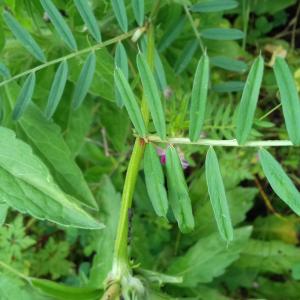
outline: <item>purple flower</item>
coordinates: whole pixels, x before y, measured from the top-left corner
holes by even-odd
[[[165,149],[158,147],[156,149],[158,155],[159,155],[162,166],[166,164],[166,149]],[[185,169],[189,167],[189,164],[187,160],[185,159],[184,154],[180,149],[178,151],[180,160],[181,162],[182,168]]]

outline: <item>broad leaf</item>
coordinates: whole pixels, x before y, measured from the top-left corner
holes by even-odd
[[[64,42],[73,50],[77,50],[77,44],[72,32],[63,18],[61,14],[54,4],[53,4],[52,0],[40,0],[41,4],[49,17],[51,20],[56,30]]]
[[[87,185],[79,168],[74,161],[73,156],[68,147],[61,134],[59,127],[52,122],[47,120],[36,106],[32,104],[28,108],[25,113],[23,118],[18,123],[26,137],[30,140],[31,144],[38,150],[40,154],[51,169],[56,181],[58,181],[65,191],[76,197],[84,204],[92,208],[97,208],[94,198]],[[7,99],[12,107],[14,103],[13,100],[14,95],[20,90],[16,84],[14,85],[10,85],[10,90],[6,90]]]
[[[239,258],[241,252],[246,245],[246,241],[249,239],[251,232],[251,227],[244,227],[235,231],[235,240],[228,246],[217,234],[213,234],[201,239],[194,245],[186,251],[184,255],[175,259],[168,268],[167,273],[173,275],[183,277],[183,283],[180,285],[187,287],[195,287],[200,283],[207,283],[212,281],[216,277],[222,275],[230,264]]]
[[[59,128],[52,121],[47,121],[37,107],[32,105],[28,109],[19,123],[26,136],[41,154],[44,160],[49,166],[55,178],[60,184],[66,192],[71,194],[80,200],[83,204],[92,208],[97,208],[94,198],[86,182],[80,169],[75,162],[69,149],[62,136]]]
[[[109,177],[104,176],[101,182],[101,188],[97,196],[99,200],[101,208],[101,216],[105,221],[106,227],[100,232],[95,232],[97,235],[97,249],[96,254],[94,257],[90,273],[89,286],[97,288],[104,288],[104,284],[108,274],[111,270],[113,262],[113,254],[112,250],[114,246],[117,230],[120,207],[121,199],[121,195],[116,190],[111,181]]]
[[[33,287],[42,294],[58,300],[98,300],[101,294],[101,290],[87,287],[74,287],[61,284],[48,280],[44,279],[32,278],[28,278]]]
[[[32,37],[17,21],[11,14],[5,11],[4,10],[3,17],[4,21],[15,36],[26,49],[36,58],[41,62],[45,62],[46,58],[43,51],[40,47]]]
[[[0,141],[6,141],[1,144],[0,153],[0,172],[1,182],[0,199],[19,211],[23,213],[27,213],[39,219],[45,219],[62,225],[90,229],[97,229],[104,228],[102,224],[95,220],[82,209],[68,196],[57,186],[48,170],[41,160],[33,154],[31,148],[25,143],[20,140],[16,139],[14,132],[4,127],[0,127]]]
[[[281,101],[286,125],[289,136],[294,145],[300,146],[300,103],[297,88],[292,74],[286,62],[283,58],[276,57],[274,68],[275,75],[277,83],[279,88]]]
[[[1,201],[0,206],[0,225],[1,227],[4,223],[5,222],[9,207],[5,202],[2,203]]]
[[[238,110],[236,128],[236,136],[239,144],[243,144],[246,142],[251,130],[253,122],[255,112],[259,96],[260,89],[262,81],[264,68],[264,60],[260,55],[254,62],[248,75],[247,79]]]

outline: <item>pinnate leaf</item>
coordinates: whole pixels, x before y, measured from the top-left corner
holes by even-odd
[[[126,9],[125,5],[124,0],[111,0],[113,10],[119,25],[123,32],[127,32],[128,30],[128,21],[127,16]]]
[[[32,37],[18,22],[11,14],[5,11],[4,10],[3,17],[4,21],[15,36],[26,49],[36,58],[41,62],[45,62],[46,58],[43,51],[40,47]]]
[[[189,197],[188,188],[184,176],[180,159],[175,148],[172,146],[170,146],[167,151],[166,158],[167,178],[170,203],[176,220],[177,220],[180,230],[185,233],[191,231],[194,227],[194,219],[192,210],[191,201]]]
[[[207,97],[209,78],[209,58],[205,53],[201,58],[199,62],[197,67],[193,85],[191,103],[190,112],[190,116],[189,137],[192,142],[199,140],[201,130],[204,122]]]
[[[93,80],[96,67],[96,56],[94,52],[93,52],[88,55],[88,56],[83,66],[77,82],[76,85],[72,102],[72,105],[73,109],[77,109],[82,103],[84,99],[88,92]]]
[[[31,101],[35,86],[36,76],[35,78],[35,73],[31,73],[26,79],[22,87],[18,97],[12,114],[13,120],[18,120],[22,115]]]
[[[217,157],[214,150],[211,146],[207,153],[205,164],[206,178],[210,199],[214,213],[215,218],[221,236],[224,241],[231,242],[233,239],[233,229],[229,210],[226,195],[222,178]]]
[[[159,91],[153,74],[149,66],[145,57],[141,52],[137,56],[137,64],[139,72],[143,86],[146,100],[148,104],[151,114],[155,128],[162,139],[165,139],[166,135],[166,127],[164,113],[161,100]]]
[[[247,64],[244,62],[240,60],[233,59],[225,56],[215,56],[210,59],[212,65],[226,70],[240,73],[244,73],[248,68]]]
[[[76,6],[89,31],[94,38],[98,43],[101,42],[101,35],[97,21],[90,5],[87,0],[74,0]]]
[[[135,18],[139,26],[142,26],[144,21],[144,0],[132,0],[132,6]]]
[[[47,104],[45,111],[45,115],[48,120],[52,117],[61,99],[67,81],[68,73],[68,66],[67,61],[63,61],[59,66],[56,72],[50,91]]]
[[[128,66],[128,59],[125,48],[121,42],[120,41],[117,45],[115,53],[115,65],[116,67],[121,69],[126,79],[128,80],[129,73]],[[124,105],[123,102],[122,98],[116,87],[115,88],[116,102],[119,107],[121,107]]]
[[[238,110],[237,116],[236,131],[236,136],[239,144],[244,144],[249,136],[252,126],[255,112],[259,96],[260,89],[262,81],[264,68],[264,60],[260,55],[254,62],[249,72]]]
[[[202,37],[207,39],[214,40],[221,40],[219,41],[226,40],[236,40],[244,38],[244,32],[241,31],[237,29],[225,28],[209,28],[207,29],[202,29],[200,33]]]
[[[168,209],[168,200],[167,195],[164,184],[164,177],[161,164],[157,153],[154,146],[151,144],[147,144],[145,151],[144,160],[144,168],[146,187],[152,204],[155,211],[158,216],[165,217],[167,213]]]
[[[137,132],[140,136],[145,137],[147,133],[145,124],[143,120],[142,114],[138,105],[136,99],[130,86],[128,82],[128,81],[120,68],[116,68],[115,73],[115,82],[117,89],[121,96],[124,103],[129,116]]]
[[[52,0],[40,0],[41,4],[52,22],[56,30],[64,42],[73,50],[77,50],[77,44],[75,39],[70,29],[60,13],[53,3]]]
[[[238,2],[237,1],[229,0],[208,0],[197,3],[191,6],[190,10],[193,12],[216,12],[233,9],[237,7],[238,6]]]
[[[296,214],[300,215],[300,194],[291,180],[285,172],[282,167],[270,153],[264,149],[259,150],[259,158],[264,172],[273,190]]]
[[[300,103],[296,85],[295,81],[289,68],[285,60],[280,57],[276,57],[274,68],[275,75],[277,83],[279,88],[281,101],[288,134],[293,144],[299,146],[300,144]]]

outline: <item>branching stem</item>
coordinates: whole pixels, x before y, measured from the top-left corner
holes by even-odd
[[[58,58],[37,66],[31,69],[27,70],[12,77],[4,81],[0,82],[0,87],[5,85],[20,78],[29,74],[33,72],[36,72],[45,68],[46,68],[51,65],[57,64],[65,60],[68,60],[73,58],[90,52],[99,50],[113,44],[126,39],[132,36],[137,29],[136,27],[136,29],[113,38],[101,43],[83,49]]]
[[[148,136],[147,139],[148,142],[156,143],[185,145],[206,146],[210,146],[233,147],[278,147],[293,146],[295,147],[291,141],[287,140],[279,140],[251,141],[244,143],[246,144],[240,145],[238,144],[237,140],[233,139],[234,140],[224,140],[204,139],[200,139],[200,140],[196,142],[192,142],[187,138],[176,137],[172,138],[168,138],[164,140],[162,140],[157,136]]]

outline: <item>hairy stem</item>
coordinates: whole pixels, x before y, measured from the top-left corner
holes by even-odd
[[[8,79],[4,81],[0,82],[0,87],[5,85],[20,78],[29,74],[33,72],[36,72],[45,68],[46,68],[51,65],[57,64],[65,60],[68,60],[73,58],[90,52],[99,50],[113,44],[126,39],[130,37],[134,34],[137,29],[136,27],[136,29],[113,38],[101,43],[83,49],[58,58],[37,66],[31,69],[27,70]]]
[[[129,163],[126,175],[122,196],[119,220],[114,250],[113,265],[111,273],[108,279],[113,284],[108,287],[101,300],[113,299],[117,299],[122,289],[122,282],[130,277],[131,272],[129,264],[128,251],[128,235],[129,211],[132,205],[132,201],[140,165],[144,154],[145,144],[144,139],[137,137],[134,145],[132,154]],[[153,66],[154,62],[154,42],[153,27],[150,23],[147,33],[147,59],[150,66]],[[149,119],[149,112],[145,96],[143,95],[141,106],[144,121],[147,127]]]
[[[223,140],[205,139],[201,139],[196,142],[191,142],[189,138],[183,138],[179,137],[169,138],[162,140],[157,136],[152,135],[147,137],[147,141],[155,143],[172,144],[176,144],[202,146],[211,146],[234,147],[275,147],[294,146],[292,142],[288,140],[281,140],[251,141],[244,143],[246,144],[240,145],[238,144],[237,140],[233,139],[234,140]]]

